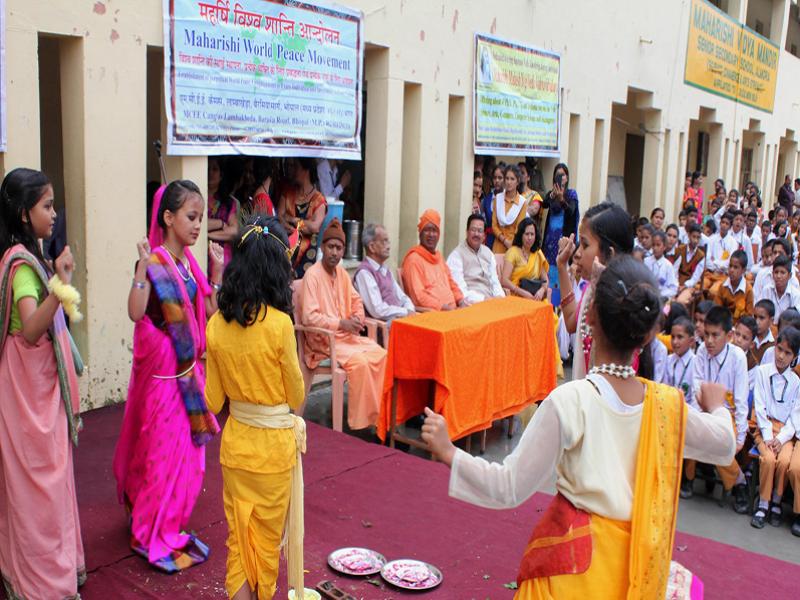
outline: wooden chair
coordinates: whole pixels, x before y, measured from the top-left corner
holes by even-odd
[[[296,414],[302,417],[309,392],[316,375],[327,375],[331,377],[331,403],[332,425],[333,430],[341,432],[343,425],[344,399],[344,384],[346,380],[346,373],[334,359],[336,355],[335,332],[321,328],[301,325],[301,313],[300,292],[302,280],[292,281],[295,326],[299,363],[304,382],[305,398],[303,405],[297,409]],[[331,358],[324,360],[314,369],[308,367],[305,360],[304,342],[306,333],[317,333],[328,337]]]
[[[332,425],[333,430],[341,432],[343,428],[344,398],[344,385],[347,378],[344,370],[335,359],[336,355],[336,332],[328,329],[302,325],[301,320],[302,309],[300,301],[300,290],[303,280],[296,280],[292,282],[295,328],[300,367],[304,383],[306,401],[315,377],[319,375],[327,375],[331,377],[331,403]],[[314,333],[327,336],[330,350],[330,358],[324,360],[314,369],[309,368],[305,361],[304,340],[307,333]],[[365,319],[369,338],[378,343],[377,336],[378,331],[382,332],[384,345],[388,343],[388,329],[385,323],[372,319]],[[297,415],[303,417],[305,402],[296,412]]]

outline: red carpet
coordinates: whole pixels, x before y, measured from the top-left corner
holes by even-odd
[[[358,598],[383,599],[420,595],[345,577],[338,577],[326,566],[326,557],[331,550],[345,545],[369,546],[390,558],[416,557],[435,564],[444,572],[444,584],[424,597],[459,600],[513,598],[513,592],[502,585],[515,579],[518,562],[532,528],[550,497],[539,493],[516,511],[489,511],[447,499],[447,470],[443,465],[413,457],[309,424],[308,453],[304,462],[306,489],[306,539],[305,556],[308,588],[325,579],[331,579]],[[85,600],[172,599],[225,598],[224,581],[227,531],[221,499],[221,472],[218,464],[219,438],[208,449],[205,487],[193,515],[191,527],[213,550],[208,563],[171,577],[152,570],[129,550],[124,511],[116,502],[111,463],[124,408],[116,406],[84,414],[85,428],[77,454],[76,475],[89,579],[81,594]],[[686,548],[675,557],[705,580],[707,598],[796,598],[800,567],[695,536],[678,534],[677,545]],[[276,598],[285,598],[285,579],[281,578]]]

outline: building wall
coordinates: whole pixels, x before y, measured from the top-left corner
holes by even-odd
[[[624,172],[626,132],[645,135],[641,212],[647,214],[659,204],[671,218],[678,211],[684,172],[700,127],[711,132],[708,189],[719,172],[738,185],[742,147],[753,148],[753,175],[769,205],[774,201],[778,164],[794,175],[798,170],[796,132],[800,124],[800,104],[790,91],[800,78],[800,60],[782,49],[774,112],[769,115],[683,84],[690,1],[628,1],[567,3],[556,0],[508,0],[504,2],[346,0],[365,14],[365,79],[368,92],[365,158],[365,216],[388,225],[396,261],[416,240],[416,216],[430,206],[446,215],[442,240],[447,251],[459,240],[470,205],[472,170],[472,85],[474,32],[485,32],[562,53],[562,157],[571,161],[572,185],[578,189],[582,210],[606,197],[608,176]],[[63,164],[63,173],[53,174],[65,197],[70,242],[81,266],[75,279],[84,296],[85,321],[74,329],[90,370],[83,379],[84,405],[90,407],[124,399],[130,367],[132,328],[125,310],[137,240],[145,234],[145,184],[157,171],[151,148],[153,133],[163,126],[163,103],[157,71],[162,41],[162,0],[7,0],[7,38],[8,151],[0,157],[4,168]],[[168,176],[194,179],[202,189],[206,186],[205,158],[167,158]],[[790,0],[774,0],[769,22],[782,24],[781,36],[770,35],[784,49]],[[39,81],[39,47],[42,38],[47,69],[53,70],[53,48],[57,48],[59,80]],[[724,7],[741,21],[748,15],[748,0],[730,0]],[[545,183],[549,182],[555,159],[541,161]],[[205,240],[198,242],[198,258],[204,260]],[[60,109],[60,118],[40,113]],[[61,122],[60,136],[49,132]],[[48,99],[58,91],[58,103]],[[47,95],[40,108],[40,92]]]

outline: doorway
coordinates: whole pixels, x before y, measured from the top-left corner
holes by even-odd
[[[632,215],[639,215],[641,208],[642,179],[644,164],[644,160],[645,140],[644,136],[633,134],[626,134],[624,165],[623,171],[625,194],[627,202],[627,210]]]

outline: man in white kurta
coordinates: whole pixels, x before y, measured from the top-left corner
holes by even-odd
[[[466,238],[448,255],[447,264],[454,280],[463,294],[466,301],[471,304],[483,301],[495,297],[504,297],[505,295],[498,277],[496,260],[492,251],[483,243],[485,239],[485,222],[481,216],[473,214],[468,217],[467,232]]]

